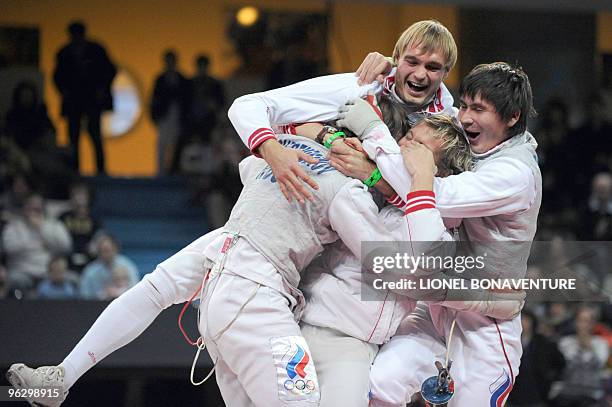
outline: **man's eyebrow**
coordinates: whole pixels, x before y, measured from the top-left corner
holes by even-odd
[[[473,108],[485,108],[487,107],[483,104],[479,102],[476,102],[472,101],[471,103],[467,103],[464,99],[460,98],[459,101],[459,103],[470,107]]]

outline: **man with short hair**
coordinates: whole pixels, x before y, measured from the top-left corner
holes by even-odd
[[[391,126],[393,136],[399,139],[405,135],[410,126],[403,124],[407,115],[415,112],[442,113],[454,114],[453,98],[443,82],[456,62],[457,48],[451,33],[439,22],[431,20],[414,23],[401,35],[395,47],[394,59],[398,66],[386,79],[383,85],[375,82],[360,87],[357,77],[352,73],[332,75],[316,78],[278,89],[243,96],[235,100],[228,112],[228,116],[246,146],[255,154],[264,158],[270,165],[283,195],[289,200],[294,198],[301,202],[312,196],[301,180],[313,187],[317,186],[298,165],[298,158],[304,158],[303,153],[284,149],[275,139],[275,131],[282,132],[291,131],[290,125],[309,122],[328,122],[338,118],[338,111],[347,101],[368,97],[372,102],[375,94],[380,104],[387,104],[393,107],[390,111],[392,117],[385,117],[385,122]],[[398,121],[398,125],[391,124]]]

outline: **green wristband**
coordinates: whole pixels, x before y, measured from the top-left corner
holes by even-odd
[[[364,184],[369,187],[373,187],[382,177],[381,173],[378,168],[375,168],[370,176],[370,177],[363,181]]]
[[[338,138],[342,137],[342,138],[346,137],[345,133],[341,131],[337,131],[326,141],[324,142],[324,146],[329,149],[331,148],[333,141],[334,141]]]

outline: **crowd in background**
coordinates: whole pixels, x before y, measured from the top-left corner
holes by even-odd
[[[111,83],[117,69],[101,45],[88,39],[84,23],[77,21],[66,27],[70,40],[57,54],[53,80],[62,99],[62,114],[67,120],[68,145],[59,147],[55,127],[49,117],[46,104],[36,83],[23,81],[14,86],[11,106],[0,122],[0,298],[57,298],[112,299],[136,283],[143,274],[152,270],[139,270],[132,261],[120,253],[120,242],[103,230],[103,219],[97,219],[92,212],[92,198],[96,191],[90,191],[87,178],[80,175],[79,140],[85,127],[94,147],[98,176],[106,176],[105,160],[100,123],[101,112],[112,108]],[[208,74],[209,60],[203,53],[195,57],[195,75],[189,78],[178,70],[176,52],[168,49],[163,56],[164,68],[153,85],[148,111],[157,128],[158,156],[159,176],[182,176],[188,179],[193,204],[207,208],[209,227],[214,228],[222,226],[241,190],[237,165],[247,152],[236,139],[225,137],[217,125],[226,112],[223,83]]]
[[[538,157],[543,179],[543,198],[537,239],[552,242],[544,263],[531,263],[529,273],[542,273],[544,269],[565,270],[591,282],[603,301],[590,303],[554,302],[528,303],[522,316],[524,352],[519,376],[510,397],[509,406],[603,406],[612,393],[612,381],[605,372],[612,366],[609,350],[612,345],[612,276],[609,267],[610,247],[603,245],[599,256],[604,259],[594,264],[569,258],[566,245],[573,241],[612,241],[612,142],[612,92],[602,88],[592,95],[584,109],[585,119],[579,126],[570,127],[570,110],[562,98],[550,99],[541,110],[538,123],[530,127],[539,144]],[[99,115],[108,105],[105,91],[100,92],[93,86],[89,95],[79,95],[79,106],[96,106],[76,112],[65,101],[74,96],[57,71],[55,81],[64,99],[64,110],[79,117],[69,119],[70,145],[63,147],[57,145],[55,129],[37,87],[28,81],[15,85],[11,106],[0,129],[0,298],[85,299],[107,300],[115,298],[137,282],[146,270],[138,270],[134,262],[121,253],[121,244],[104,230],[104,220],[95,218],[91,209],[95,194],[78,172],[78,139],[83,118],[87,118],[90,137],[99,137]],[[163,54],[164,69],[155,81],[149,105],[150,116],[157,128],[158,175],[181,174],[191,179],[194,201],[208,208],[211,229],[222,225],[241,189],[237,166],[245,151],[228,131],[219,131],[227,106],[223,83],[208,74],[209,58],[202,54],[195,57],[195,75],[189,78],[178,69],[178,53],[170,49]],[[77,60],[89,51],[108,58],[100,49],[85,40],[85,26],[79,23],[70,27],[71,43],[59,53],[80,73],[70,74],[87,82],[87,68]],[[103,151],[102,146],[96,155],[99,175],[105,174]],[[45,204],[47,200],[62,201],[61,210],[49,211]]]

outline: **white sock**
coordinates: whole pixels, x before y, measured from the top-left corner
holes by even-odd
[[[143,280],[108,305],[84,336],[60,365],[65,369],[65,383],[68,389],[85,373],[96,364],[113,352],[137,338],[155,319],[165,307],[159,292],[149,281]]]

